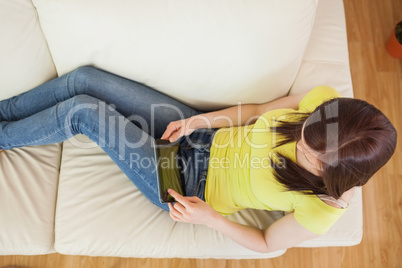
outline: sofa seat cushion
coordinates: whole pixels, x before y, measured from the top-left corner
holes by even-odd
[[[29,255],[46,254],[55,252],[54,247],[54,224],[56,197],[59,173],[61,148],[60,144],[55,144],[44,146],[34,146],[9,150],[0,152],[0,255]]]
[[[55,247],[58,252],[63,254],[101,256],[138,257],[169,258],[173,257],[190,258],[266,258],[278,256],[284,253],[284,250],[268,254],[257,253],[244,248],[221,234],[203,226],[173,222],[168,213],[151,204],[101,149],[88,141],[86,136],[80,135],[75,138],[73,144],[69,141],[64,142],[59,187],[55,228]],[[264,228],[268,226],[283,214],[279,212],[266,213],[262,211],[247,210],[231,216],[233,220],[250,225]]]
[[[285,1],[269,0],[210,0],[206,1],[190,0],[183,1],[155,0],[107,0],[103,1],[93,0],[32,0],[36,8],[58,72],[61,75],[83,65],[92,65],[148,85],[200,109],[214,109],[243,102],[261,103],[287,95],[298,72],[313,24],[318,0],[289,0]]]

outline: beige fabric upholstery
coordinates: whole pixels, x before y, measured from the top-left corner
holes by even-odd
[[[52,78],[56,77],[56,73],[51,56],[48,49],[46,41],[43,36],[35,9],[30,0],[0,0],[0,32],[1,36],[0,49],[0,100],[11,97],[28,90]]]
[[[53,231],[54,227],[55,209],[60,163],[60,144],[55,145],[37,146],[16,149],[0,152],[0,255],[14,255],[18,254],[25,255],[45,254],[54,252],[54,235]]]
[[[140,257],[155,257],[162,258],[167,257],[202,258],[266,258],[280,255],[285,251],[280,251],[269,254],[259,254],[243,248],[221,234],[206,227],[173,222],[167,211],[163,211],[148,201],[134,185],[99,147],[83,149],[76,147],[77,141],[73,143],[64,141],[58,196],[56,223],[56,240],[55,247],[58,252],[65,254],[101,256]],[[237,221],[260,227],[266,227],[283,214],[279,212],[271,214],[254,211],[246,211],[230,217]],[[81,135],[74,138],[90,148],[87,137]]]
[[[60,145],[49,145],[23,148],[0,152],[0,255],[19,254],[29,255],[38,254],[44,254],[54,252],[54,224],[56,197],[59,173],[59,167],[61,154]],[[35,8],[29,0],[18,0],[12,1],[0,0],[0,33],[2,40],[0,44],[0,100],[11,97],[38,85],[56,76],[56,72],[45,40],[42,34]]]
[[[63,74],[83,65],[90,64],[148,85],[200,109],[210,109],[235,104],[239,101],[246,102],[265,102],[286,95],[297,75],[313,24],[318,0],[289,0],[285,1],[259,0],[238,1],[228,0],[202,1],[134,0],[107,1],[87,0],[33,0],[41,19],[42,27],[59,74]]]
[[[353,97],[352,83],[349,63],[345,19],[343,1],[320,0],[317,9],[316,21],[313,28],[309,42],[302,61],[301,67],[289,94],[291,95],[307,91],[317,86],[323,85],[327,85],[336,89],[345,97]]]

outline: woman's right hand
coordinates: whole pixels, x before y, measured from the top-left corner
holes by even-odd
[[[191,134],[196,129],[193,129],[189,128],[189,123],[187,119],[181,119],[183,120],[174,121],[170,122],[167,127],[161,138],[161,139],[170,140],[168,141],[173,142],[175,141],[182,136],[186,136]]]

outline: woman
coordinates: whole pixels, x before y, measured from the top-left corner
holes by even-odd
[[[371,176],[390,159],[396,146],[396,131],[386,117],[378,110],[364,101],[340,98],[336,91],[328,87],[319,87],[307,93],[287,97],[268,103],[256,105],[250,104],[205,114],[145,86],[91,67],[83,67],[20,95],[0,102],[0,149],[61,142],[81,132],[97,142],[145,196],[156,205],[170,212],[170,216],[177,221],[206,225],[223,233],[244,246],[256,251],[267,252],[290,247],[324,233],[344,212],[356,186],[364,185]],[[170,205],[161,204],[158,199],[155,165],[141,165],[141,159],[153,159],[153,140],[160,137],[174,141],[179,139],[187,162],[186,175],[186,196],[182,196],[171,190],[170,194],[178,201]],[[246,207],[271,210],[281,210],[290,212],[265,230],[261,230],[229,221],[221,215],[233,213]]]

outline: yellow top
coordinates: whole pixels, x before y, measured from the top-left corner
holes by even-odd
[[[299,110],[287,109],[280,109],[267,112],[258,118],[255,124],[241,127],[223,128],[216,133],[212,145],[205,192],[206,202],[214,209],[224,215],[231,214],[243,209],[248,208],[293,212],[296,219],[302,226],[315,233],[324,234],[346,210],[332,207],[324,202],[314,195],[307,195],[294,191],[287,191],[285,187],[277,181],[273,173],[273,169],[270,164],[270,158],[274,159],[277,165],[282,163],[275,155],[279,153],[296,162],[296,142],[291,142],[276,148],[272,148],[276,142],[277,134],[271,132],[270,127],[275,126],[277,120],[292,120],[286,115],[297,112],[311,112],[322,103],[333,98],[340,97],[337,91],[327,86],[321,86],[313,89],[303,98],[299,105]]]

